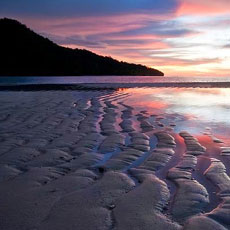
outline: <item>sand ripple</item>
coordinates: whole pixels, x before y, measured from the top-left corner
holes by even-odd
[[[89,90],[79,91],[1,92],[0,109],[0,229],[9,230],[47,229],[84,230],[125,230],[131,229],[144,230],[157,229],[190,230],[203,229],[223,230],[230,229],[230,178],[226,171],[225,163],[228,159],[230,152],[227,146],[220,148],[222,142],[212,138],[212,142],[219,145],[220,159],[210,158],[207,148],[197,138],[185,131],[177,133],[177,122],[169,117],[150,113],[144,110],[140,111],[129,105],[129,94],[111,89],[100,91],[85,87]],[[217,187],[219,191],[216,195],[220,199],[220,203],[212,204],[213,210],[207,212],[207,207],[212,201],[210,197],[210,190],[206,180],[212,185]],[[203,166],[205,173],[197,177],[199,169],[199,161],[203,156],[208,161],[208,166]]]

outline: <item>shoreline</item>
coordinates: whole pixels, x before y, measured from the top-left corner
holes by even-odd
[[[170,87],[175,88],[230,88],[230,82],[171,82],[165,83],[166,82],[162,83],[87,83],[65,84],[11,84],[4,84],[0,85],[0,91],[17,91],[22,90],[26,91],[49,90],[100,90],[98,89],[104,90],[102,89],[109,90],[107,89],[115,90],[121,88],[140,88],[153,87],[166,88]]]

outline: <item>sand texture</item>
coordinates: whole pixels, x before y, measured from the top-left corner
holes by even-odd
[[[7,230],[166,230],[225,230],[230,229],[230,178],[226,169],[225,162],[229,161],[230,148],[222,145],[222,141],[206,133],[203,135],[210,139],[219,151],[217,159],[207,153],[210,148],[188,131],[177,130],[178,123],[175,117],[152,113],[129,104],[130,95],[124,92],[110,89],[100,91],[90,90],[44,91],[8,91],[0,92],[0,230]]]

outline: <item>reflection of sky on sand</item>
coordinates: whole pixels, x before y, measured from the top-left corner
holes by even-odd
[[[138,111],[143,110],[147,110],[151,116],[151,114],[163,115],[168,118],[176,122],[177,125],[174,130],[178,132],[182,130],[186,130],[194,134],[199,134],[204,132],[206,127],[210,127],[214,135],[226,139],[230,131],[230,89],[225,88],[221,89],[177,88],[137,88],[135,89],[128,89],[125,91],[131,94],[127,102]]]

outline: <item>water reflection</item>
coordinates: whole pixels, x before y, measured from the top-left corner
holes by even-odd
[[[229,142],[230,124],[230,88],[213,89],[187,88],[134,88],[122,90],[131,95],[126,102],[138,111],[147,110],[150,115],[160,115],[176,123],[175,131],[179,132],[182,130],[186,130],[194,135],[199,135],[205,133],[206,128],[209,127],[211,134],[217,138],[220,138],[226,142]]]

